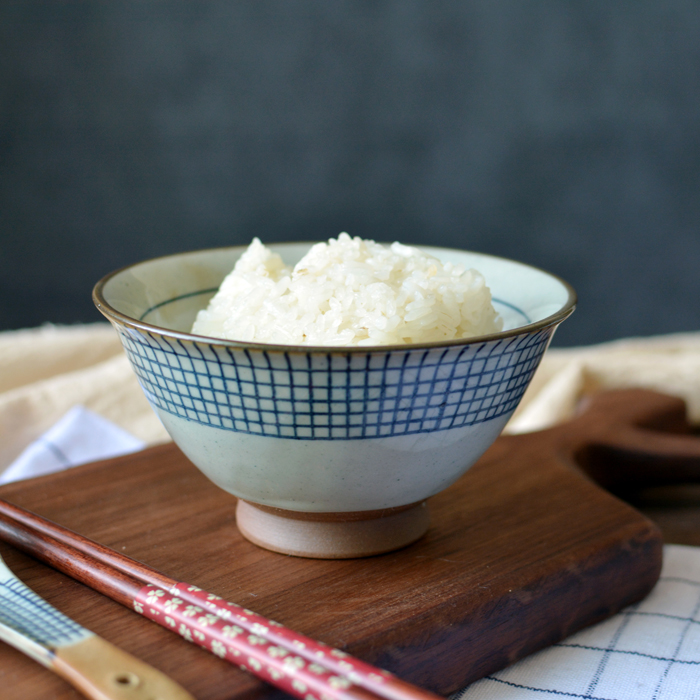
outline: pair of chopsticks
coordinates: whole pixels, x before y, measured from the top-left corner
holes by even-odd
[[[399,679],[387,672],[293,631],[279,624],[189,584],[177,581],[150,567],[17,506],[0,499],[0,538],[88,586],[290,694],[303,700],[438,700],[438,696]]]

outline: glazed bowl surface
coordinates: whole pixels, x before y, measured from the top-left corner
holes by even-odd
[[[570,286],[553,275],[519,262],[465,251],[427,247],[420,248],[440,259],[480,270],[490,288],[496,309],[504,319],[504,331],[473,339],[421,345],[346,347],[281,346],[218,340],[189,333],[197,312],[208,302],[245,248],[234,247],[178,254],[138,263],[110,274],[96,285],[93,295],[97,307],[115,327],[146,396],[176,444],[214,483],[243,500],[269,508],[306,513],[344,513],[401,508],[419,503],[450,485],[464,473],[495,440],[516,408],[557,326],[575,309],[576,297]],[[291,265],[302,257],[312,243],[269,245]]]

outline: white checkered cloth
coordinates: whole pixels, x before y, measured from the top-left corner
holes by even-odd
[[[0,484],[21,480],[60,471],[85,463],[118,456],[143,449],[146,444],[111,422],[82,406],[74,406],[50,429],[27,447],[0,476]]]
[[[478,681],[452,697],[456,700],[559,700],[575,699],[598,700],[700,700],[700,548],[666,544],[664,548],[664,564],[659,582],[647,598],[605,621],[578,633],[501,671]]]
[[[700,548],[668,545],[664,549],[664,564],[660,582],[646,599],[604,622],[584,630],[555,645],[475,683],[453,696],[454,700],[534,700],[580,698],[591,700],[700,700]],[[31,477],[85,462],[113,456],[141,448],[143,444],[115,425],[83,408],[76,408],[28,448],[3,474],[5,481]]]

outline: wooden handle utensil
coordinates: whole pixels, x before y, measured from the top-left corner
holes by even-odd
[[[96,635],[55,609],[18,579],[0,557],[0,638],[62,677],[87,697],[96,700],[193,700],[192,696],[167,676]]]

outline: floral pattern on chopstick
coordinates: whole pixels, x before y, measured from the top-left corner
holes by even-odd
[[[366,687],[381,685],[395,678],[390,672],[380,669],[353,657],[346,653],[300,634],[264,617],[190,584],[186,583],[178,583],[172,589],[172,593],[209,610],[220,618],[231,619],[235,617],[238,623],[254,634],[259,634],[278,645],[279,649],[283,652],[291,646],[295,648],[298,654],[311,663],[318,662],[353,681]]]
[[[306,638],[296,635],[280,625],[187,584],[179,584],[183,589],[169,592],[152,585],[147,585],[140,590],[133,602],[133,607],[136,612],[179,634],[184,638],[295,696],[304,700],[336,700],[353,697],[353,688],[363,693],[352,681],[356,672],[353,662],[365,665],[340,651],[315,642],[314,662],[300,653],[306,650]],[[269,634],[272,628],[285,631],[289,647],[282,646]],[[380,683],[390,678],[392,674],[372,668],[375,682]],[[346,668],[346,673],[329,670],[326,661],[330,658],[335,659],[338,669]]]

